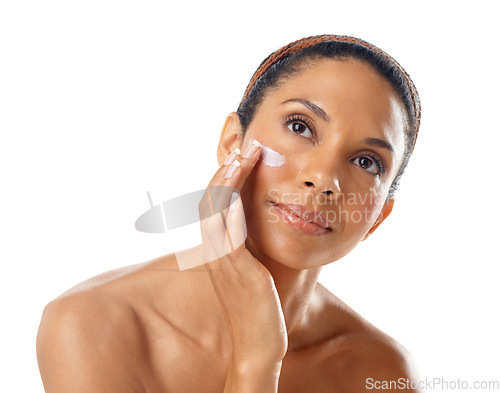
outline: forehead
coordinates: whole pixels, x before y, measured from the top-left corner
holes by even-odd
[[[277,89],[270,91],[263,100],[262,105],[273,107],[293,98],[298,98],[308,100],[321,107],[330,117],[333,122],[344,130],[364,131],[372,136],[384,137],[397,147],[404,147],[405,110],[402,101],[390,83],[379,75],[370,65],[360,60],[350,59],[340,60],[322,59],[305,64],[296,74],[286,78]]]

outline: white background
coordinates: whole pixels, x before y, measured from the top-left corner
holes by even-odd
[[[155,203],[204,187],[217,167],[216,146],[226,114],[235,109],[254,70],[270,52],[291,41],[310,35],[328,33],[354,35],[368,40],[393,55],[408,70],[421,94],[423,117],[416,150],[403,181],[393,214],[374,236],[342,260],[326,267],[320,281],[366,318],[404,344],[414,356],[423,378],[500,379],[498,303],[500,299],[498,257],[499,126],[498,23],[492,2],[310,1],[185,2],[133,1],[48,1],[3,1],[0,7],[0,292],[1,296],[0,391],[10,392],[43,392],[35,357],[36,333],[44,305],[77,282],[110,269],[140,262],[177,250],[182,241],[177,235],[147,235],[134,230],[134,222],[149,206],[145,190],[150,190]]]

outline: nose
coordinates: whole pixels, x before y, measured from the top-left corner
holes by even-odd
[[[337,165],[333,164],[334,159],[324,160],[323,156],[319,154],[312,157],[307,157],[306,164],[297,174],[297,184],[300,188],[305,189],[309,192],[313,193],[316,197],[321,197],[331,201],[336,200],[341,193],[339,174],[336,170]]]
[[[341,192],[338,180],[332,177],[332,179],[325,181],[320,180],[316,180],[316,182],[310,181],[304,181],[305,188],[311,191],[319,200],[334,201],[337,199]]]

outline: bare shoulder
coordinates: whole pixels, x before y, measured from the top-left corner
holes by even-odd
[[[111,388],[107,375],[117,373],[122,377],[124,391],[136,391],[129,388],[132,377],[125,373],[125,367],[120,370],[116,368],[118,358],[126,354],[119,338],[120,325],[130,327],[129,321],[132,317],[122,306],[109,301],[105,302],[94,292],[79,292],[79,293],[55,300],[46,306],[42,318],[37,337],[37,357],[46,392],[53,392],[72,391],[77,392],[90,390],[99,392]]]
[[[347,335],[337,340],[335,347],[323,365],[328,377],[324,379],[325,386],[330,387],[334,386],[341,392],[363,392],[375,389],[383,389],[388,392],[412,391],[420,392],[416,389],[411,389],[418,379],[416,370],[411,356],[407,350],[393,339],[369,333],[358,333]]]
[[[339,391],[356,393],[378,389],[383,389],[388,392],[396,392],[405,391],[420,392],[416,389],[409,389],[416,384],[410,382],[418,380],[418,374],[413,360],[408,350],[394,339],[371,324],[323,287],[320,289],[328,302],[328,310],[329,316],[341,321],[342,330],[336,332],[328,342],[328,353],[322,365],[326,392],[333,387]]]
[[[141,296],[140,286],[141,280],[137,278],[146,264],[141,264],[111,271],[82,282],[49,303],[44,309],[37,337],[37,357],[44,386],[47,392],[82,392],[86,391],[101,392],[107,391],[138,392],[142,389],[139,376],[144,349],[141,324],[132,300],[135,295]]]

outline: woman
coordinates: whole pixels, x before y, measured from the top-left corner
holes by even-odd
[[[392,211],[397,184],[411,155],[420,123],[420,103],[413,82],[395,60],[371,44],[352,37],[325,35],[298,40],[271,54],[259,67],[249,84],[237,112],[230,113],[222,129],[217,154],[220,165],[200,206],[201,215],[216,217],[214,205],[229,206],[229,197],[209,190],[236,189],[242,198],[223,211],[223,228],[206,219],[202,223],[203,245],[182,255],[194,259],[195,268],[180,270],[180,254],[170,254],[146,263],[101,275],[76,286],[49,304],[45,309],[38,336],[37,353],[46,392],[360,392],[384,387],[387,392],[414,388],[415,375],[408,354],[399,344],[365,320],[317,282],[321,267],[343,257],[361,241],[369,237]],[[265,155],[273,154],[277,161],[264,161]],[[229,248],[219,240],[229,241]]]

